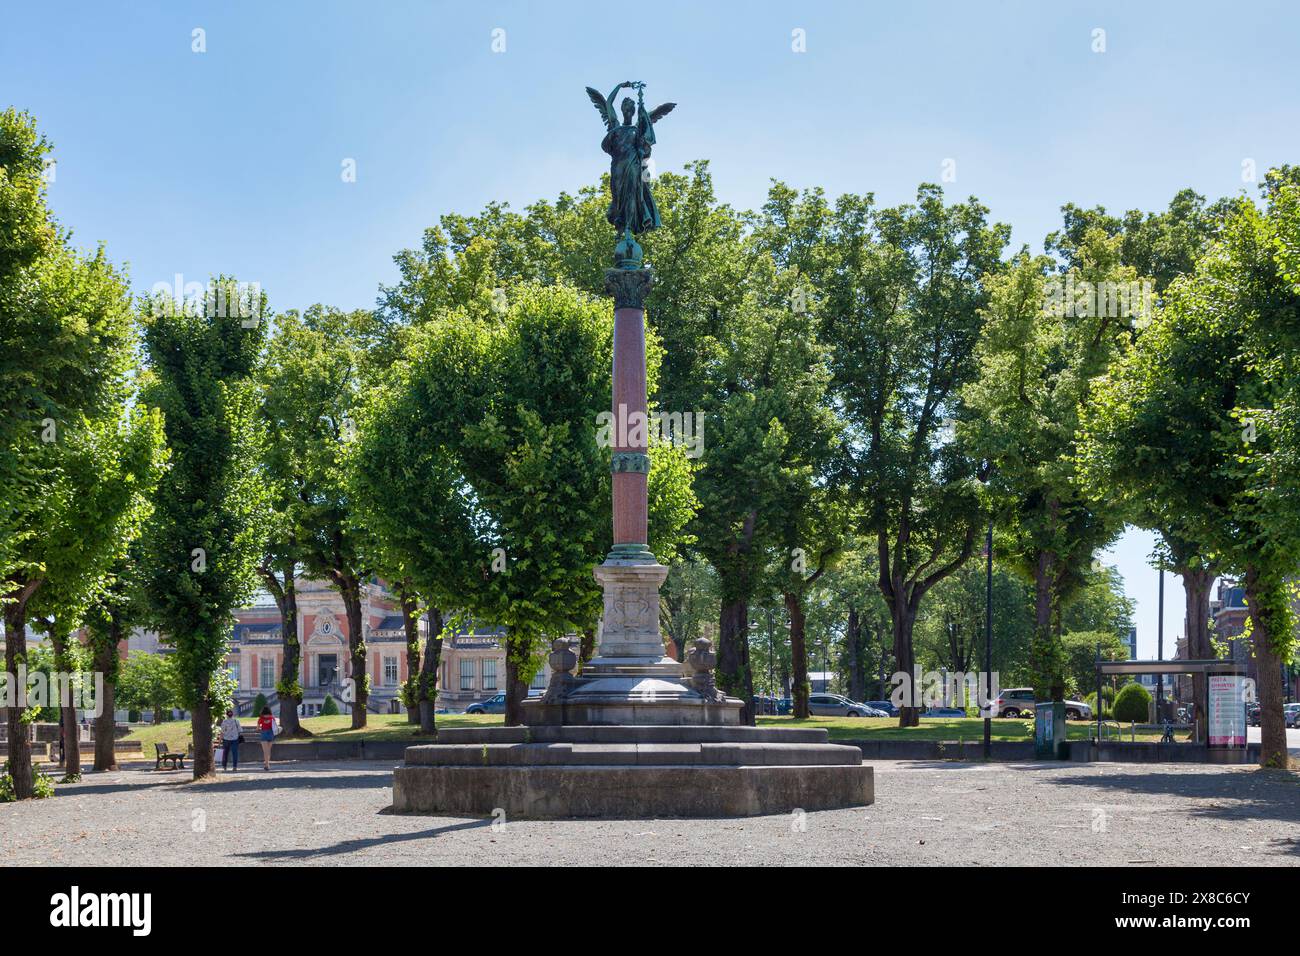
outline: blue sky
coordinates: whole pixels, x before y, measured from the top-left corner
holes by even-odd
[[[1067,201],[1119,210],[1162,208],[1180,187],[1190,186],[1212,198],[1241,191],[1243,160],[1258,167],[1300,160],[1300,5],[1281,3],[868,3],[794,2],[609,4],[605,3],[260,2],[168,2],[11,4],[0,32],[0,104],[30,109],[55,145],[58,165],[49,198],[81,246],[104,241],[113,260],[127,262],[137,291],[180,274],[195,282],[219,271],[260,282],[277,310],[323,301],[344,307],[368,306],[395,273],[390,259],[446,211],[472,212],[494,198],[517,206],[592,182],[606,165],[597,145],[602,130],[582,88],[642,78],[650,102],[677,101],[680,107],[662,124],[655,158],[660,172],[707,157],[721,198],[741,208],[761,204],[770,177],[837,193],[873,191],[883,204],[910,200],[919,182],[939,180],[945,159],[956,161],[949,195],[978,197],[1013,228],[1013,243],[1039,246]],[[1139,653],[1155,655],[1155,572],[1146,565],[1150,537],[1133,531],[1113,556],[1138,603]],[[1167,586],[1166,634],[1182,633],[1181,593],[1172,577]],[[194,29],[203,29],[207,52],[192,52]],[[791,49],[795,29],[805,31],[806,53]],[[356,182],[342,182],[342,163],[356,163]],[[494,30],[504,30],[505,52],[493,52]],[[1105,52],[1094,52],[1096,29],[1105,30]]]

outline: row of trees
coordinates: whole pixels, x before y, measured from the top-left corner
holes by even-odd
[[[702,456],[662,440],[652,449],[649,546],[673,570],[664,597],[665,630],[683,647],[715,592],[720,685],[748,702],[763,641],[750,639],[751,620],[777,616],[787,624],[796,712],[807,713],[807,625],[833,619],[853,682],[865,682],[871,663],[907,671],[936,644],[955,664],[971,654],[972,559],[987,521],[997,523],[999,661],[1020,661],[1042,694],[1066,692],[1070,633],[1116,633],[1076,611],[1099,586],[1093,558],[1129,522],[1156,529],[1188,589],[1189,619],[1199,629],[1215,574],[1241,574],[1247,582],[1265,706],[1265,759],[1277,761],[1281,712],[1277,664],[1292,652],[1285,581],[1300,562],[1296,488],[1296,186],[1290,169],[1270,174],[1263,209],[1244,198],[1210,205],[1188,190],[1157,215],[1069,207],[1044,256],[1007,252],[1010,231],[974,199],[950,204],[934,185],[899,207],[775,184],[759,213],[741,213],[716,200],[705,162],[656,180],[663,225],[646,244],[657,278],[647,304],[651,410],[693,413],[703,429]],[[408,629],[407,705],[431,731],[441,635],[460,613],[506,628],[508,719],[512,723],[549,637],[576,631],[589,657],[601,602],[590,568],[610,548],[608,450],[597,441],[596,416],[608,409],[612,322],[602,283],[610,249],[604,183],[514,212],[495,203],[476,216],[448,215],[396,259],[400,275],[372,310],[311,309],[274,315],[262,290],[219,276],[196,309],[159,294],[135,301],[103,253],[77,255],[44,204],[44,141],[27,115],[0,113],[1,318],[0,600],[4,602],[7,671],[23,662],[26,623],[48,630],[57,652],[84,625],[99,669],[113,676],[118,642],[136,625],[155,626],[172,646],[184,705],[193,712],[196,776],[211,771],[211,720],[230,692],[223,668],[234,610],[261,586],[280,606],[286,650],[279,690],[283,726],[297,734],[296,580],[304,573],[330,582],[347,610],[356,727],[366,723],[367,680],[361,591],[376,576],[395,587]],[[1044,310],[1052,282],[1103,289],[1146,279],[1156,288],[1155,307],[1138,317],[1094,309]],[[9,711],[15,790],[31,789],[21,711]],[[889,653],[874,658],[867,635],[881,635]]]

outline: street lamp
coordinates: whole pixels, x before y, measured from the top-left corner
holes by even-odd
[[[990,509],[985,545],[986,559],[985,672],[983,743],[983,752],[986,760],[991,759],[991,719],[993,702],[992,697],[992,658],[991,654],[992,634],[992,582],[993,560],[993,535],[994,519]],[[979,467],[978,477],[981,482],[987,485],[992,476],[994,466],[991,460],[983,459]]]
[[[986,568],[985,673],[985,709],[983,731],[983,750],[985,759],[991,759],[991,715],[993,703],[992,699],[991,658],[992,630],[992,581],[993,559],[993,522],[990,518],[986,534]]]
[[[1157,660],[1163,661],[1163,629],[1164,607],[1164,569],[1162,556],[1159,560],[1158,567],[1159,571],[1158,584],[1158,624],[1157,628],[1158,640],[1158,649]],[[1156,722],[1162,722],[1163,702],[1163,673],[1157,673]]]

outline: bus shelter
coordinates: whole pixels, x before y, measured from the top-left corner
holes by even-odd
[[[1106,661],[1099,659],[1096,664],[1097,678],[1097,736],[1100,741],[1102,734],[1102,685],[1104,677],[1117,675],[1134,676],[1147,674],[1171,676],[1200,674],[1206,676],[1208,729],[1204,743],[1210,749],[1244,749],[1246,745],[1245,687],[1246,673],[1244,664],[1228,660]]]

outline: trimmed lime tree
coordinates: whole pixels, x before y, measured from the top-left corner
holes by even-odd
[[[1091,400],[1092,380],[1104,372],[1138,317],[1117,308],[1099,307],[1100,296],[1083,295],[1076,299],[1060,290],[1128,288],[1138,280],[1134,270],[1119,263],[1119,242],[1095,228],[1085,235],[1066,276],[1050,278],[1052,262],[1044,257],[1017,256],[1004,274],[991,280],[985,330],[976,352],[981,374],[963,391],[968,411],[961,425],[977,452],[992,463],[990,490],[1005,529],[1004,538],[1021,571],[1033,583],[1035,616],[1031,663],[1038,700],[1064,700],[1067,662],[1062,643],[1064,609],[1070,597],[1083,587],[1095,554],[1121,531],[1124,517],[1114,503],[1089,493],[1075,463],[1078,421]]]
[[[263,379],[262,417],[268,424],[274,444],[266,454],[267,470],[285,498],[287,522],[279,528],[276,584],[283,597],[282,618],[287,624],[290,562],[300,559],[309,575],[324,580],[340,594],[347,622],[351,680],[353,684],[352,725],[355,730],[366,726],[369,683],[362,604],[364,588],[373,571],[367,529],[357,520],[347,490],[346,447],[357,435],[356,419],[367,377],[372,371],[372,348],[379,340],[379,324],[374,314],[365,310],[347,312],[316,304],[301,314],[291,311],[279,316]],[[293,669],[290,673],[287,653],[281,684],[292,693],[297,691],[297,643],[292,647]]]
[[[213,707],[218,703],[214,675],[224,668],[234,621],[233,612],[251,598],[257,582],[257,568],[265,553],[265,530],[257,518],[264,512],[257,388],[254,376],[265,335],[267,314],[264,296],[253,286],[243,289],[232,279],[221,277],[209,288],[205,303],[181,306],[162,293],[142,303],[146,353],[153,376],[144,392],[144,401],[163,412],[172,466],[159,485],[153,515],[143,538],[142,587],[148,598],[150,621],[174,648],[183,705],[191,711],[195,780],[213,772]]]
[[[120,422],[134,356],[130,303],[125,283],[100,249],[87,257],[76,253],[46,207],[44,165],[51,148],[27,113],[0,111],[0,595],[5,627],[5,673],[17,674],[25,664],[29,605],[47,583],[51,562],[60,581],[60,592],[44,603],[47,612],[57,607],[64,628],[83,608],[105,560],[102,542],[120,516],[106,489],[127,471],[113,467],[122,450],[108,433]],[[17,706],[7,708],[9,758],[16,800],[32,796],[31,752],[27,736],[28,710]],[[69,540],[76,519],[94,522],[84,530],[95,542],[90,554],[78,555]],[[113,473],[99,489],[92,504],[78,500],[101,477],[94,474],[97,458]]]
[[[1286,171],[1269,173],[1264,212],[1243,198],[1234,208],[1218,244],[1200,260],[1194,273],[1171,285],[1166,305],[1098,387],[1096,409],[1085,419],[1084,466],[1132,495],[1161,500],[1193,538],[1218,557],[1224,571],[1241,575],[1246,590],[1261,709],[1262,764],[1286,767],[1287,752],[1282,700],[1282,667],[1295,653],[1288,579],[1300,564],[1300,510],[1293,491],[1300,483],[1300,464],[1294,448],[1300,388],[1296,384],[1297,327],[1300,323],[1300,276],[1289,265],[1299,231],[1295,179]]]

